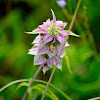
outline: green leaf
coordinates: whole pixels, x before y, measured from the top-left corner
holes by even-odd
[[[44,93],[46,86],[41,84],[36,84],[38,85],[35,85],[30,88],[28,88],[28,92],[30,96],[30,99],[34,97],[31,96],[33,95],[32,90],[34,90],[34,89],[38,90],[43,93]],[[49,89],[48,88],[46,95],[48,96],[53,100],[59,100],[57,96]],[[29,83],[23,82],[19,84],[17,88],[18,89],[23,86],[29,86]]]
[[[37,85],[31,87],[32,89],[36,89],[40,91],[40,89],[42,93],[44,93],[46,86],[41,84],[37,84]],[[46,95],[48,96],[53,100],[59,100],[57,96],[49,89],[48,88]]]
[[[23,82],[19,84],[16,89],[17,90],[23,86],[28,86],[30,85],[26,82]]]
[[[9,83],[1,88],[0,87],[0,92],[1,92],[8,87],[16,83],[28,81],[34,81],[43,83],[47,84],[47,82],[45,81],[33,79],[19,79],[21,80],[16,80]],[[65,100],[72,100],[70,97],[61,90],[52,84],[49,85],[61,94],[67,99]],[[22,84],[23,86],[27,84]],[[21,85],[20,86],[21,88]]]
[[[24,33],[31,34],[38,34],[40,33],[30,32],[26,32]]]
[[[30,87],[29,86],[28,90],[27,90],[30,95],[31,97],[32,95],[32,88]]]
[[[82,37],[81,36],[76,34],[71,31],[70,30],[69,35],[70,35],[78,37]],[[68,31],[69,30],[65,31],[68,32]]]
[[[38,90],[31,91],[31,94],[29,94],[29,96],[28,96],[28,100],[37,100],[38,97],[40,93]],[[32,90],[32,89],[31,89]]]
[[[67,67],[70,73],[73,74],[72,69],[71,71],[69,59],[67,55],[63,56],[65,57]]]

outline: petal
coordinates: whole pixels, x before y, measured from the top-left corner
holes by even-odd
[[[50,46],[47,46],[47,53],[50,58],[54,57],[57,53],[57,48],[54,49],[52,53],[50,50]]]
[[[52,43],[55,43],[56,42],[56,38],[54,36],[54,39]]]
[[[57,64],[57,69],[58,67],[61,71],[62,69],[62,62],[60,57],[59,60]],[[58,57],[56,55],[54,62],[55,66],[58,59]]]
[[[48,25],[51,25],[50,19],[49,19],[47,20],[45,21],[47,22],[43,22],[43,24],[39,26],[40,28],[46,31],[46,27],[47,29]]]
[[[44,56],[37,55],[35,56],[34,57],[34,65],[39,65],[44,63],[46,59]]]
[[[53,22],[55,23],[56,22],[56,18],[54,13],[52,9],[51,9],[53,17]]]
[[[32,43],[32,44],[35,43],[39,43],[41,40],[42,38],[39,34],[34,40]]]
[[[61,70],[62,70],[62,62],[58,62],[57,67],[58,68]]]
[[[70,46],[66,40],[65,47]]]
[[[44,54],[47,52],[46,47],[42,42],[39,47],[38,52],[39,55]]]
[[[36,28],[38,29],[35,29],[31,32],[24,32],[30,34],[42,33],[47,33],[45,31],[40,29],[41,28]]]
[[[56,35],[56,38],[61,44],[64,43],[64,38],[62,36],[58,35]]]
[[[64,29],[67,24],[66,22],[63,22],[61,28]]]
[[[45,22],[44,24],[39,26],[42,30],[46,30],[47,26],[47,24]]]
[[[56,21],[56,23],[58,26],[62,26],[62,23],[64,22],[60,21]]]
[[[41,30],[33,31],[31,32],[38,33],[47,33],[45,31],[40,29]]]
[[[63,30],[63,32],[62,30],[60,34],[63,36],[66,36],[67,34],[67,32]]]
[[[42,70],[45,75],[46,71],[51,67],[44,65],[46,66],[42,65],[41,68],[42,66]]]
[[[44,36],[44,43],[47,43],[53,40],[53,36],[51,36],[47,34]]]
[[[48,20],[45,22],[43,23],[47,25],[48,28],[48,24],[50,26],[52,22],[49,20]]]
[[[34,46],[38,46],[40,45],[35,43]],[[32,42],[32,44],[33,44],[33,43]]]
[[[48,66],[51,67],[52,66],[54,62],[54,58],[50,58],[52,59],[48,58],[47,61]]]
[[[38,47],[33,47],[33,48],[29,50],[28,54],[35,55],[37,55],[38,51]]]
[[[50,22],[50,19],[47,19],[46,22]]]
[[[62,44],[59,44],[57,47],[58,52],[58,56],[59,56],[59,54],[62,59],[65,54],[66,54],[64,50],[65,46],[63,49],[61,55],[60,54],[62,48]]]

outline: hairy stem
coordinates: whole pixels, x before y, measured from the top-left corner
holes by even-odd
[[[81,0],[79,0],[74,14],[72,19],[71,24],[70,24],[68,33],[65,39],[62,47],[59,55],[57,61],[53,70],[50,77],[47,85],[43,95],[41,99],[41,100],[45,100],[44,99],[45,96],[50,83],[51,83],[51,81],[52,79],[57,66],[59,59],[63,49],[65,46],[66,40],[69,39],[69,33],[71,30],[73,26],[76,16],[78,10],[81,2]]]
[[[36,78],[40,71],[41,69],[41,65],[37,70],[35,74],[32,79],[32,80],[29,85],[28,87],[29,89],[32,85],[34,81],[32,81]],[[23,100],[25,100],[28,94],[28,91],[26,91],[22,99]],[[28,89],[27,88],[27,90],[28,90]]]

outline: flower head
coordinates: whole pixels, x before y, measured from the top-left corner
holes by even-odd
[[[65,0],[58,0],[60,1],[56,1],[59,6],[61,7],[65,7],[67,4]]]
[[[64,39],[66,35],[67,37],[67,31],[65,30],[64,29],[67,24],[67,23],[60,21],[56,21],[56,18],[54,13],[52,9],[51,12],[52,10],[53,20],[49,21],[51,20],[49,19],[41,25],[39,25],[39,27],[31,32],[28,33],[34,34],[39,33],[39,34],[32,43],[33,45],[34,46],[30,49],[28,54],[35,55],[34,58],[34,65],[39,65],[41,66],[44,73],[50,68],[51,68],[54,63],[55,66],[58,57],[60,53],[63,42],[64,44]],[[60,58],[58,62],[57,67],[60,69],[62,69],[62,63],[61,59],[65,54],[64,48],[60,56]],[[69,46],[67,42],[66,43],[65,47],[68,46]]]

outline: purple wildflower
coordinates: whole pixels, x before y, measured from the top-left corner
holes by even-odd
[[[62,46],[63,45],[65,36],[67,36],[67,31],[65,30],[64,29],[67,24],[68,23],[65,23],[61,21],[56,21],[56,18],[54,13],[52,9],[51,12],[52,10],[53,20],[49,21],[51,20],[49,19],[41,25],[36,29],[31,32],[27,32],[32,34],[39,33],[39,34],[34,40],[32,43],[34,46],[30,49],[28,54],[35,55],[34,60],[34,65],[39,65],[41,66],[44,73],[50,68],[51,68],[53,64],[55,65],[61,50]],[[61,59],[65,54],[64,48],[61,54],[60,58],[57,65],[57,68],[62,69],[62,63]],[[66,41],[65,47],[69,46],[67,42]]]
[[[56,1],[59,6],[61,7],[65,7],[67,4],[65,0],[58,0],[60,1]]]

